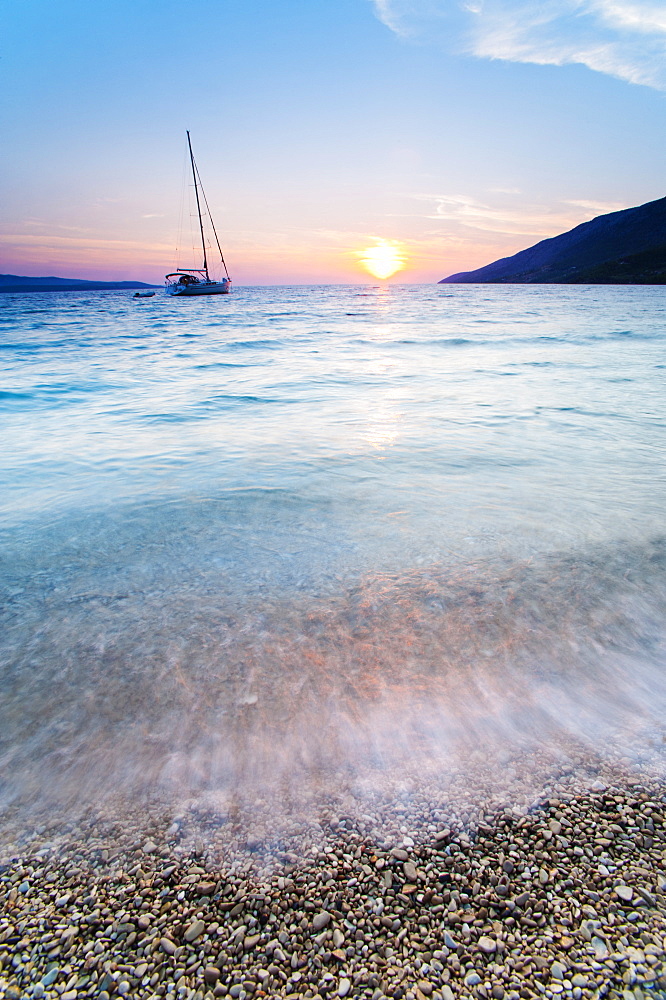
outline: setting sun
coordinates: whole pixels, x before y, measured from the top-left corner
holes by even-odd
[[[357,253],[363,267],[378,279],[386,279],[405,267],[406,259],[399,245],[384,239],[378,241],[376,246],[367,248]]]

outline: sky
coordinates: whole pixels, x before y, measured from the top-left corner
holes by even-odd
[[[0,273],[161,282],[167,270],[199,264],[190,229],[192,188],[187,173],[186,130],[190,130],[197,163],[235,285],[369,282],[363,259],[377,249],[403,265],[391,281],[425,283],[505,257],[601,214],[666,196],[666,3],[662,0],[172,0],[21,0],[0,0],[0,113],[2,117]]]

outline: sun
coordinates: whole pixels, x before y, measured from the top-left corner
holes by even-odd
[[[361,265],[376,278],[383,280],[388,278],[405,267],[406,258],[399,244],[385,239],[378,239],[376,245],[357,252]]]

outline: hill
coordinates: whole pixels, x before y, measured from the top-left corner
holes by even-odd
[[[473,271],[457,273],[443,279],[438,283],[573,283],[606,284],[666,284],[666,197],[640,206],[599,216],[563,234],[543,241],[510,257],[504,258]]]
[[[157,286],[135,281],[111,282],[85,280],[54,277],[34,277],[0,274],[0,293],[8,292],[79,291],[115,290],[129,290],[153,288]]]

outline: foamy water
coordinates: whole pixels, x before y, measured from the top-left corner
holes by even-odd
[[[2,802],[86,802],[119,790],[131,796],[157,791],[176,798],[265,792],[331,794],[342,779],[360,792],[378,779],[397,788],[407,773],[434,780],[475,753],[492,760],[531,746],[564,758],[572,740],[602,754],[608,749],[639,757],[647,739],[660,739],[665,706],[664,627],[666,569],[664,453],[666,291],[662,287],[400,287],[245,289],[212,300],[134,299],[125,293],[3,295],[0,299],[2,390],[1,506],[3,611],[0,764]]]

